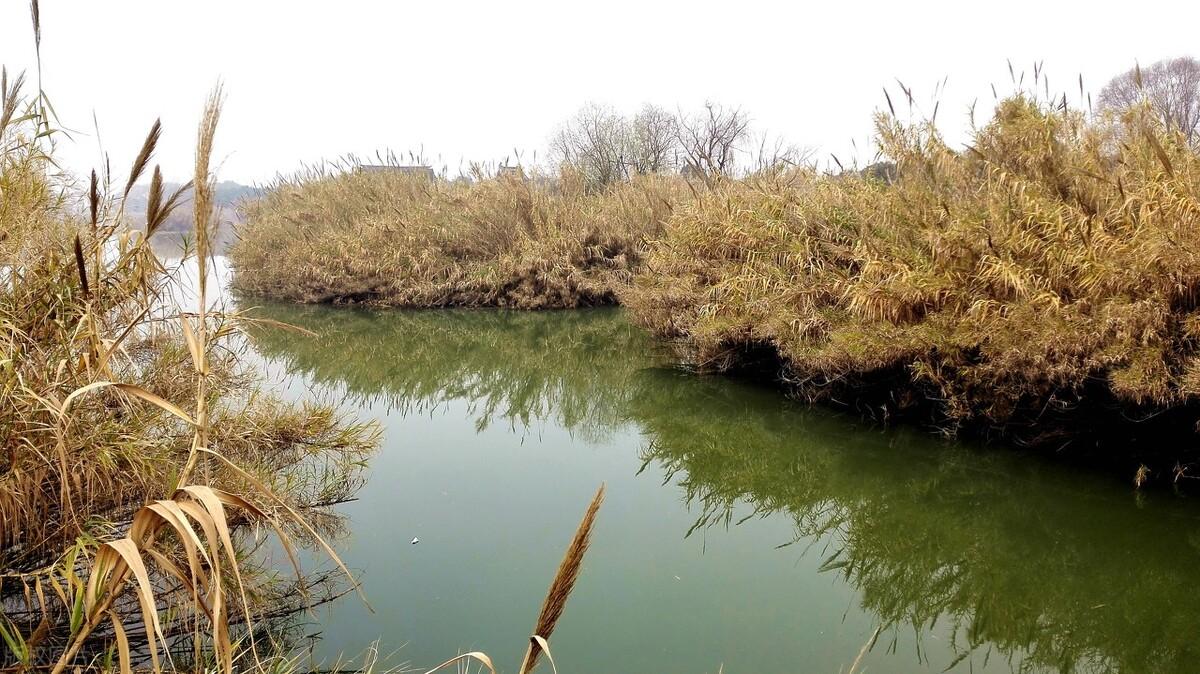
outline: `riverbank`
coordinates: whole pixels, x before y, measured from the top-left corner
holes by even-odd
[[[1146,108],[1096,117],[1021,95],[1002,102],[961,152],[949,148],[931,123],[906,124],[882,113],[876,121],[880,151],[895,166],[882,171],[829,175],[798,168],[692,186],[680,177],[646,176],[598,190],[569,189],[569,178],[543,182],[507,177],[457,185],[395,172],[339,174],[281,184],[247,209],[247,226],[232,253],[240,289],[287,300],[415,307],[453,306],[572,307],[620,301],[640,325],[678,347],[685,360],[704,372],[751,368],[808,400],[843,404],[882,420],[910,419],[946,434],[968,433],[1078,453],[1087,460],[1114,460],[1128,473],[1173,480],[1188,473],[1200,402],[1200,247],[1200,160],[1183,137],[1163,127]]]
[[[1142,458],[1165,478],[1175,466],[1186,475],[1200,399],[1200,256],[1200,217],[1200,159],[1181,136],[1160,128],[1144,109],[1131,110],[1123,118],[1098,120],[1018,98],[1001,103],[993,119],[976,131],[966,152],[951,151],[931,127],[909,127],[881,115],[877,131],[885,154],[896,161],[896,182],[816,178],[797,186],[729,184],[708,199],[679,208],[625,300],[638,322],[661,337],[679,341],[697,366],[718,371],[741,367],[749,354],[779,360],[787,385],[807,400],[844,402],[884,419],[908,416],[951,434],[963,431],[1076,452],[1088,459]]]

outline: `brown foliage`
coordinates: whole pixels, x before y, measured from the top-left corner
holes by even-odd
[[[842,399],[876,390],[887,415],[921,399],[950,431],[965,423],[1011,430],[1014,424],[1031,423],[1038,434],[1049,431],[1049,418],[1110,405],[1135,417],[1193,405],[1200,391],[1200,160],[1181,134],[1167,129],[1143,106],[1099,125],[1080,114],[1019,97],[1003,102],[964,152],[947,148],[931,124],[905,125],[881,115],[877,127],[883,154],[897,163],[894,185],[859,175],[821,176],[805,172],[722,185],[699,200],[681,205],[624,300],[639,323],[686,346],[695,363],[717,369],[737,366],[754,347],[769,347],[786,366],[786,378],[811,399]]]
[[[689,190],[681,179],[647,175],[594,193],[574,173],[557,180],[505,176],[472,182],[433,180],[400,172],[350,171],[333,175],[311,176],[278,184],[261,199],[246,205],[246,224],[229,254],[238,271],[234,287],[249,293],[300,302],[366,303],[389,306],[490,306],[536,309],[580,307],[615,303],[615,288],[629,281],[640,263],[646,238],[658,235],[676,199]]]

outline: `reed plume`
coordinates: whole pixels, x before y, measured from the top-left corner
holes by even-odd
[[[211,93],[198,131],[194,178],[193,209],[196,243],[198,295],[196,325],[193,331],[190,317],[180,316],[195,370],[199,375],[197,387],[194,437],[187,461],[178,479],[178,486],[186,485],[189,481],[201,452],[208,449],[209,423],[206,389],[209,370],[207,356],[208,341],[207,320],[207,301],[208,261],[211,253],[210,228],[213,212],[213,197],[214,181],[209,172],[213,145],[223,100],[222,86],[218,84]]]
[[[131,167],[131,170],[123,194],[126,198],[139,177],[143,174],[156,147],[161,134],[161,120],[156,120],[153,125]]]
[[[160,168],[156,165],[149,191],[146,212],[145,237],[149,238],[155,233],[178,206],[183,196],[193,186],[193,181],[189,181],[178,188],[168,197],[164,201],[163,182]]]
[[[18,75],[10,85],[6,67],[0,67],[0,135],[4,132],[15,115],[19,100],[19,93],[24,83],[24,74]]]
[[[93,169],[90,175],[88,198],[91,232],[94,238],[96,235],[99,221],[100,195],[97,172]]]
[[[583,558],[588,548],[597,513],[604,497],[605,487],[602,483],[582,519],[573,539],[567,549],[549,589],[536,622],[530,642],[518,674],[526,674],[536,666],[538,656],[543,649],[537,638],[548,641],[565,607],[566,601],[573,590],[580,571]]]

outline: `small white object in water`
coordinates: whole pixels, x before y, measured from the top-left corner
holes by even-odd
[[[415,545],[415,544],[419,543],[419,538],[414,537],[411,542],[411,544]]]

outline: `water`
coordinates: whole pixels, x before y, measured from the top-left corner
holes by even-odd
[[[892,672],[1122,671],[1183,672],[1199,669],[1200,510],[1184,496],[1167,491],[1138,494],[1128,484],[1002,450],[951,444],[912,430],[887,430],[787,401],[779,392],[732,380],[689,375],[615,310],[526,313],[456,310],[412,312],[267,305],[260,314],[319,332],[320,339],[267,328],[254,336],[254,345],[294,395],[333,396],[355,414],[380,420],[386,438],[358,501],[344,505],[351,532],[337,544],[348,564],[360,570],[374,614],[351,597],[318,611],[319,657],[360,654],[374,642],[396,662],[427,668],[467,649],[489,652],[503,671],[515,671],[547,586],[590,496],[601,482],[609,489],[580,581],[550,644],[563,672],[843,672],[880,630],[858,671]]]

